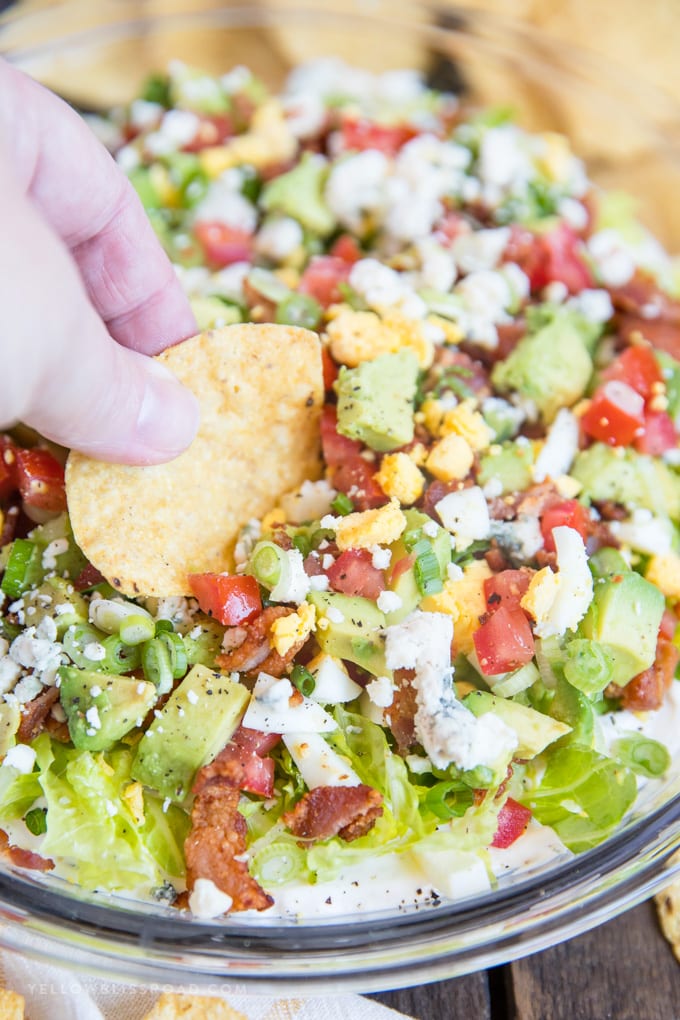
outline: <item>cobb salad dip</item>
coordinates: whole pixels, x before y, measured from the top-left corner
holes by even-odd
[[[492,887],[502,873],[590,849],[613,834],[636,803],[640,787],[665,777],[680,749],[679,618],[680,590],[680,280],[675,263],[636,220],[628,199],[596,190],[561,135],[525,133],[506,110],[466,111],[454,96],[430,90],[415,71],[372,75],[328,60],[299,67],[277,98],[243,67],[216,79],[177,63],[147,83],[143,96],[96,125],[135,187],[190,296],[201,328],[240,343],[241,322],[303,327],[321,335],[325,402],[318,421],[324,467],[280,498],[262,518],[241,521],[231,568],[189,572],[182,592],[131,591],[80,548],[69,519],[62,464],[55,452],[8,434],[0,445],[0,821],[6,853],[18,866],[51,871],[85,888],[155,899],[208,919],[233,911],[262,911],[303,918],[441,902]]]

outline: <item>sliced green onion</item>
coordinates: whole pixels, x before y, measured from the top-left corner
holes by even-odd
[[[637,734],[623,737],[614,742],[611,749],[615,757],[637,774],[647,778],[657,778],[663,775],[668,769],[671,763],[671,757],[666,747],[656,740]]]
[[[26,539],[14,539],[0,588],[10,599],[16,599],[26,590],[32,587],[42,578],[42,563],[41,549],[34,543]]]
[[[430,544],[426,542],[427,548],[418,553],[414,567],[414,576],[419,590],[423,595],[427,595],[442,591],[443,587],[439,562]],[[417,543],[413,550],[417,550],[422,543]]]
[[[540,679],[540,674],[537,667],[532,661],[503,677],[503,679],[491,684],[493,694],[505,698],[509,698],[531,687],[536,681]]]
[[[110,599],[97,599],[90,603],[90,619],[99,629],[111,634],[119,634],[123,623],[129,616],[146,617],[153,626],[153,622],[149,613],[141,607],[132,603]]]
[[[287,557],[283,549],[271,541],[260,541],[254,548],[249,559],[249,571],[259,583],[269,590],[273,589],[286,575],[290,568]]]
[[[24,819],[26,826],[31,833],[36,836],[43,834],[47,831],[47,810],[43,808],[36,808],[27,812]]]
[[[318,549],[322,542],[327,541],[333,541],[335,538],[335,532],[329,529],[317,528],[310,537],[311,547],[314,550]]]
[[[613,670],[611,660],[599,642],[578,638],[568,643],[565,650],[566,658],[564,666],[564,674],[569,683],[586,695],[599,694],[607,687],[612,678]]]
[[[438,819],[447,820],[454,817],[461,817],[471,805],[474,797],[472,790],[458,781],[443,781],[430,788],[424,798],[424,804]]]
[[[171,654],[167,646],[163,641],[162,636],[145,643],[141,649],[141,664],[146,679],[154,684],[160,694],[168,693],[173,687],[173,674],[171,658]]]
[[[338,492],[330,504],[333,511],[342,516],[346,516],[354,511],[354,502],[344,493]]]
[[[265,887],[280,885],[300,876],[306,871],[306,856],[304,850],[291,842],[275,842],[264,847],[254,855],[250,865],[251,874]]]
[[[402,540],[407,551],[409,552],[413,552],[418,544],[423,542],[428,546],[427,540],[423,539],[422,529],[419,527],[410,529],[404,532],[402,536]]]
[[[292,537],[292,541],[293,547],[297,549],[304,558],[309,554],[312,548],[310,538],[304,533],[300,532]]]
[[[141,658],[140,653],[140,646],[127,645],[117,634],[111,634],[101,642],[105,650],[105,658],[95,665],[105,671],[120,674],[130,672],[139,667]]]
[[[303,695],[308,696],[312,694],[315,688],[316,681],[312,673],[304,666],[296,664],[291,672],[290,679],[292,683]]]
[[[279,324],[286,324],[314,330],[319,326],[323,311],[321,306],[313,297],[298,293],[292,293],[277,304],[275,312],[275,321]]]
[[[171,632],[163,632],[155,638],[162,643],[167,649],[170,657],[170,663],[173,679],[180,679],[186,674],[188,666],[188,658],[186,648],[181,635]]]
[[[63,649],[75,665],[82,669],[94,669],[103,668],[102,660],[91,658],[85,655],[85,649],[91,645],[100,645],[104,648],[105,634],[87,623],[81,622],[70,626],[63,635]]]
[[[155,632],[156,636],[162,633],[169,633],[174,632],[174,626],[171,620],[165,619],[161,619],[156,621],[155,626]]]
[[[131,614],[123,619],[120,624],[119,635],[122,641],[129,645],[138,645],[153,638],[155,634],[155,626],[154,622],[150,617],[139,614]]]

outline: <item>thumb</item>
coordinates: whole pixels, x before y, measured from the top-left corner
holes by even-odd
[[[3,371],[0,375],[0,427],[20,418],[53,441],[101,459],[135,464],[154,463],[173,459],[189,445],[198,427],[199,414],[197,400],[162,364],[114,342],[89,300],[86,291],[67,249],[40,217],[28,198],[10,188],[2,201],[3,235],[8,242],[0,246],[0,335],[3,352]]]

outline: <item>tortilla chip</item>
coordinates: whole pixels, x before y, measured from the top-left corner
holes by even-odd
[[[210,997],[165,993],[160,998],[151,1011],[143,1020],[248,1020],[243,1014],[235,1010],[223,1000]]]
[[[25,1012],[24,1014],[25,1001],[23,996],[8,990],[0,989],[0,1017],[4,1020],[24,1020]],[[236,1014],[234,1014],[234,1020],[236,1020]]]
[[[671,945],[675,956],[680,963],[680,879],[676,879],[673,883],[656,895],[655,900],[660,925],[664,935]],[[680,861],[680,852],[670,860]]]
[[[74,535],[83,552],[115,588],[126,595],[174,596],[191,594],[186,577],[190,573],[226,571],[232,564],[231,553],[240,528],[249,520],[266,514],[284,493],[319,475],[319,417],[324,393],[319,339],[312,331],[287,326],[247,324],[231,326],[201,334],[163,352],[157,357],[194,392],[201,406],[201,425],[192,446],[171,463],[140,467],[105,463],[71,452],[66,467],[66,492]]]

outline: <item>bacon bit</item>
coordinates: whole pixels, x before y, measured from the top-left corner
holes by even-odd
[[[459,491],[474,484],[471,478],[464,481],[458,481],[444,482],[436,480],[427,488],[418,506],[423,512],[439,523],[440,519],[435,508],[437,503],[450,493]]]
[[[484,557],[490,569],[495,573],[499,573],[511,567],[511,564],[506,555],[498,545],[494,538],[491,543],[491,548],[485,552]]]
[[[54,869],[54,863],[51,859],[47,859],[34,852],[28,851],[14,845],[10,844],[8,835],[4,830],[0,830],[0,853],[5,854],[15,866],[35,870],[46,871]]]
[[[306,840],[324,840],[336,835],[349,842],[363,835],[370,830],[383,812],[381,794],[371,787],[362,784],[357,786],[341,786],[318,787],[306,793],[292,810],[282,815],[282,820],[294,835]]]
[[[30,743],[42,732],[47,718],[53,705],[59,697],[59,690],[55,687],[51,687],[44,690],[33,699],[22,707],[21,718],[17,733],[17,741],[23,743]]]
[[[93,587],[105,581],[105,579],[98,569],[93,565],[88,563],[83,569],[73,583],[75,590],[81,592]]]
[[[246,851],[246,822],[238,810],[239,790],[244,780],[243,769],[236,760],[220,761],[216,760],[199,770],[193,789],[195,799],[191,814],[192,827],[184,843],[188,889],[192,890],[198,878],[209,879],[222,891],[228,894],[233,900],[232,910],[237,911],[249,909],[263,910],[272,905],[273,900],[249,873],[245,861],[236,859]]]
[[[680,658],[680,651],[670,640],[660,637],[657,644],[656,658],[651,667],[632,679],[620,692],[622,708],[634,711],[658,710],[663,702],[664,695],[672,683],[676,667]]]
[[[394,686],[393,701],[385,713],[385,717],[396,741],[399,753],[403,753],[409,750],[416,742],[415,725],[414,721],[417,708],[416,695],[416,690],[413,684],[414,670],[396,669],[394,675]]]
[[[593,505],[601,516],[606,521],[620,521],[625,519],[629,513],[623,504],[610,500],[603,500],[601,501],[593,501]]]
[[[288,666],[307,639],[295,643],[283,657],[272,648],[270,640],[271,627],[275,619],[289,615],[296,611],[289,607],[273,606],[267,608],[244,628],[247,632],[245,640],[237,647],[216,657],[216,665],[223,669],[241,671],[248,673],[260,670],[280,678],[286,674]]]

